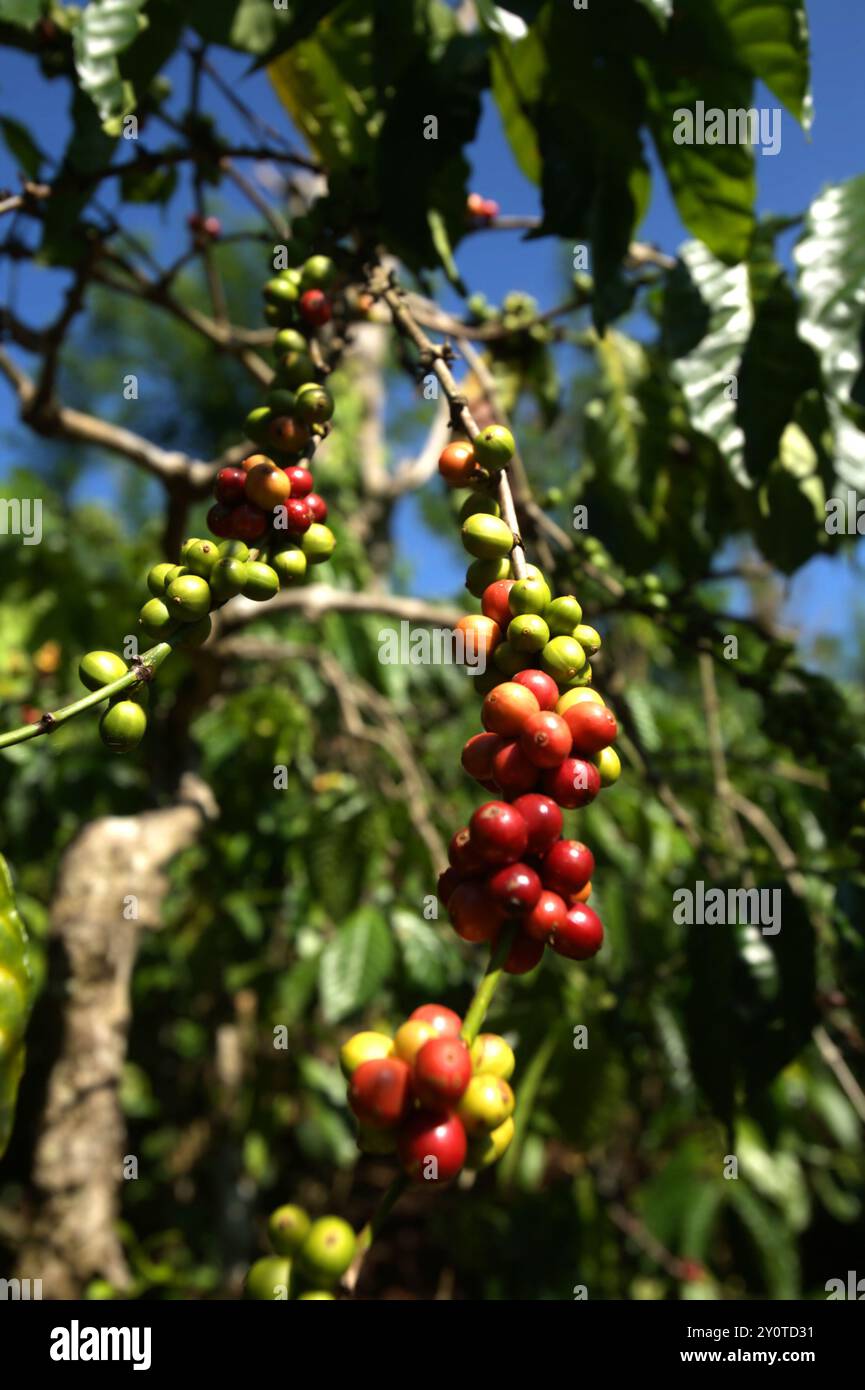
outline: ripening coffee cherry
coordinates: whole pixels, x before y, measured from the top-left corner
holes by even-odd
[[[336,274],[336,266],[331,258],[323,254],[317,253],[306,259],[301,269],[301,285],[304,290],[313,289],[326,290],[332,283]]]
[[[563,716],[568,709],[577,704],[584,702],[592,702],[604,707],[603,697],[596,691],[588,686],[576,689],[570,689],[560,696],[555,706],[555,712]]]
[[[244,457],[239,466],[246,475],[256,467],[261,466],[266,466],[271,467],[275,466],[272,458],[268,455],[262,452],[255,452]]]
[[[487,881],[487,888],[492,899],[508,914],[528,912],[534,907],[542,893],[542,885],[538,874],[528,864],[517,862],[502,868],[491,874]]]
[[[466,1132],[460,1119],[454,1114],[444,1116],[437,1111],[419,1110],[410,1117],[400,1132],[398,1143],[399,1158],[404,1171],[413,1181],[446,1183],[456,1177],[464,1163],[467,1150]]]
[[[272,464],[259,464],[245,474],[246,480],[246,496],[248,500],[265,511],[270,511],[290,497],[290,481],[282,469]]]
[[[253,1263],[246,1276],[244,1287],[245,1296],[250,1299],[261,1301],[287,1300],[291,1281],[291,1263],[289,1259],[274,1255],[263,1257]]]
[[[360,1032],[352,1036],[342,1045],[339,1055],[340,1065],[344,1075],[349,1079],[363,1062],[389,1057],[394,1054],[394,1040],[382,1033],[370,1030]]]
[[[207,581],[200,576],[189,574],[173,580],[166,591],[166,603],[171,614],[183,622],[196,621],[208,612],[212,601],[212,595]]]
[[[445,1006],[435,1003],[427,1003],[416,1008],[409,1017],[413,1019],[420,1019],[430,1022],[440,1036],[447,1036],[458,1037],[462,1028],[462,1020],[460,1016]]]
[[[325,499],[318,494],[313,492],[308,494],[305,500],[310,513],[314,522],[322,523],[327,520],[328,511],[328,507]]]
[[[514,862],[522,857],[525,852],[528,840],[528,828],[521,814],[514,807],[503,801],[490,801],[477,809],[471,817],[470,826],[472,844],[485,864],[493,866]]]
[[[493,759],[492,782],[506,796],[517,796],[531,791],[537,784],[540,774],[539,768],[527,757],[519,742],[511,741],[506,743],[496,753]]]
[[[247,542],[256,540],[263,536],[268,527],[269,520],[266,514],[249,503],[243,503],[231,512],[230,533],[233,538]]]
[[[120,699],[111,703],[102,715],[99,726],[100,735],[104,744],[113,752],[126,752],[132,750],[141,742],[147,726],[147,714],[140,704],[132,699]]]
[[[328,527],[314,522],[303,535],[301,542],[301,548],[309,563],[314,564],[321,563],[329,560],[336,547],[336,537]]]
[[[310,1217],[301,1207],[291,1204],[286,1204],[277,1208],[271,1215],[268,1222],[268,1237],[274,1251],[279,1255],[288,1256],[294,1255],[306,1239],[311,1227]]]
[[[237,467],[227,467],[220,470],[217,474],[214,486],[214,495],[218,502],[230,507],[239,503],[244,499],[246,488],[246,473],[244,469]]]
[[[543,618],[535,614],[524,614],[513,618],[507,627],[507,640],[512,649],[520,653],[536,653],[545,648],[549,641],[549,630]]]
[[[469,1143],[466,1166],[473,1169],[480,1169],[490,1166],[500,1159],[512,1142],[515,1132],[514,1118],[510,1117],[492,1132],[474,1136]]]
[[[312,471],[301,465],[293,465],[285,470],[291,486],[291,496],[295,498],[303,498],[312,492],[314,485]]]
[[[566,809],[574,809],[590,804],[596,797],[600,789],[600,774],[594,764],[581,759],[567,758],[557,768],[551,769],[542,774],[541,791],[556,801],[558,805]]]
[[[489,732],[496,733],[506,738],[514,738],[520,735],[527,720],[539,711],[538,701],[529,689],[513,681],[506,681],[495,687],[484,699],[481,716],[484,728]]]
[[[105,650],[94,650],[84,655],[79,662],[78,674],[82,683],[88,690],[95,691],[127,675],[127,664],[118,654]]]
[[[611,746],[600,751],[592,760],[598,768],[602,787],[610,786],[617,782],[621,773],[621,762],[618,754]]]
[[[532,938],[525,931],[519,930],[513,940],[502,968],[507,974],[520,975],[528,973],[537,967],[544,953],[544,944]]]
[[[163,640],[172,634],[176,625],[176,618],[163,599],[152,598],[143,605],[139,612],[139,622],[146,635],[157,641]]]
[[[548,596],[549,590],[544,579],[536,577],[526,577],[515,582],[511,587],[508,598],[510,612],[513,617],[528,615],[538,616],[543,614],[549,602]]]
[[[562,685],[570,680],[586,665],[586,655],[581,645],[572,637],[561,636],[553,638],[546,644],[541,653],[542,668]]]
[[[219,558],[219,549],[212,541],[201,540],[189,549],[185,558],[185,565],[189,573],[208,579],[213,568]]]
[[[593,627],[580,624],[574,630],[572,635],[580,644],[590,658],[597,654],[602,644],[601,636]]]
[[[524,724],[520,737],[520,747],[527,758],[536,768],[545,769],[557,767],[571,751],[571,733],[568,725],[562,717],[551,711],[541,711],[529,717]]]
[[[306,447],[311,437],[308,425],[293,416],[283,415],[272,419],[269,425],[267,439],[276,448],[285,453],[296,454]]]
[[[242,592],[246,579],[247,573],[246,564],[240,560],[228,557],[218,559],[210,574],[209,583],[214,597],[220,601],[226,600]]]
[[[341,1279],[351,1265],[356,1253],[356,1236],[349,1223],[337,1216],[325,1216],[314,1221],[297,1254],[297,1263],[300,1273],[313,1284],[332,1287]]]
[[[461,765],[468,775],[481,782],[492,780],[492,766],[494,757],[505,744],[499,735],[487,732],[474,735],[468,739],[462,750]]]
[[[280,585],[278,573],[269,565],[260,561],[248,561],[246,565],[246,577],[242,592],[244,596],[255,601],[266,601],[279,592]]]
[[[461,535],[464,548],[471,554],[482,559],[495,559],[509,556],[514,544],[514,537],[510,528],[503,519],[483,514],[475,514],[464,522],[461,529]]]
[[[233,527],[233,509],[221,503],[216,503],[208,511],[206,521],[209,530],[217,537],[227,537],[231,534]]]
[[[499,469],[509,464],[515,453],[516,446],[513,436],[508,429],[500,425],[488,425],[474,440],[475,456],[482,465],[490,469]]]
[[[409,1066],[401,1059],[391,1056],[362,1062],[352,1074],[348,1095],[349,1105],[357,1117],[365,1124],[380,1128],[393,1128],[401,1122],[410,1109],[411,1095],[410,1087],[411,1073]]]
[[[481,657],[486,661],[498,645],[501,634],[498,625],[492,620],[481,614],[468,614],[457,621],[454,631],[463,637],[463,663],[472,666],[478,665]]]
[[[546,795],[531,793],[519,797],[513,802],[513,806],[524,819],[528,832],[527,853],[539,856],[547,853],[559,838],[563,827],[563,819],[561,811],[556,802]]]
[[[543,614],[548,625],[552,636],[574,636],[574,628],[582,622],[582,608],[575,596],[571,595],[556,597],[546,607]]]
[[[448,1109],[458,1101],[466,1089],[472,1075],[472,1063],[468,1046],[461,1039],[435,1036],[423,1043],[414,1058],[414,1091],[421,1103],[433,1109]]]
[[[452,441],[441,452],[438,462],[438,471],[449,487],[466,487],[477,470],[477,465],[472,444],[468,441]]]
[[[299,536],[308,531],[313,522],[312,512],[309,505],[309,497],[302,499],[296,499],[292,498],[285,502],[283,507],[284,527],[290,534]]]
[[[418,1019],[408,1019],[399,1026],[394,1037],[394,1054],[409,1065],[413,1066],[416,1058],[422,1047],[430,1040],[439,1036],[430,1021]]]
[[[550,939],[550,944],[557,953],[567,958],[577,960],[587,960],[598,952],[603,942],[603,927],[599,917],[592,908],[584,904],[577,904],[570,907],[564,923],[557,927]]]
[[[471,1048],[471,1059],[475,1072],[489,1074],[508,1080],[515,1069],[515,1055],[509,1044],[501,1036],[490,1033],[483,1033],[478,1035]]]
[[[455,930],[462,940],[474,944],[492,940],[502,923],[504,912],[489,894],[486,884],[480,880],[469,878],[458,884],[450,896],[447,907],[449,916]]]
[[[334,411],[334,401],[329,391],[323,386],[315,382],[301,384],[296,393],[295,415],[303,422],[308,425],[325,423],[331,419]]]
[[[506,1080],[501,1076],[479,1073],[471,1078],[457,1107],[457,1112],[470,1135],[485,1131],[493,1131],[513,1114],[515,1103],[514,1093]]]
[[[617,735],[617,722],[611,710],[592,701],[584,701],[571,706],[563,716],[572,737],[574,754],[583,757],[590,757],[613,743]]]
[[[299,307],[301,316],[305,322],[315,327],[319,327],[328,323],[332,316],[332,305],[328,296],[320,289],[313,288],[305,290],[300,299]]]
[[[470,564],[466,572],[465,585],[469,592],[475,597],[481,598],[485,590],[490,584],[508,577],[510,572],[510,562],[505,556],[492,559],[477,559]]]
[[[558,893],[545,889],[540,895],[533,908],[524,915],[521,921],[522,930],[534,940],[547,944],[554,930],[563,925],[568,909],[568,904]]]
[[[301,549],[297,547],[290,547],[278,552],[273,558],[271,562],[279,577],[281,583],[296,583],[305,576],[308,566],[307,558]]]
[[[485,589],[481,598],[481,605],[483,614],[497,623],[500,628],[505,629],[511,620],[511,614],[508,601],[508,594],[515,581],[507,579],[493,582]]]
[[[542,861],[541,873],[545,887],[567,899],[572,894],[579,892],[591,878],[594,871],[595,861],[591,850],[582,842],[574,840],[559,840],[549,851]]]
[[[555,710],[559,699],[559,691],[556,682],[546,673],[534,668],[529,668],[514,674],[513,679],[517,684],[523,685],[533,693],[538,702],[541,711]]]

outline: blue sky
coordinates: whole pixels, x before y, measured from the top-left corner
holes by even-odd
[[[808,6],[812,33],[815,120],[809,137],[785,113],[781,153],[775,158],[757,156],[760,211],[799,214],[823,186],[865,171],[861,134],[865,126],[865,89],[860,72],[865,45],[865,8],[848,0],[811,0]],[[552,241],[523,242],[518,233],[469,237],[459,251],[460,268],[467,283],[495,302],[512,288],[525,289],[547,305],[561,293],[561,247]],[[0,114],[16,116],[23,112],[44,149],[53,156],[63,149],[68,129],[61,83],[44,83],[33,60],[4,49],[0,54]],[[788,609],[808,629],[843,633],[859,579],[847,560],[816,560],[792,581]],[[522,177],[505,145],[494,108],[488,101],[472,154],[476,174],[474,185],[510,213],[538,212],[537,190]],[[439,593],[459,583],[460,571],[449,548],[425,542],[420,548],[416,507],[409,503],[399,517],[398,535],[406,552],[416,561],[411,586],[418,593]],[[276,127],[286,127],[285,115],[263,73],[246,77],[247,59],[219,50],[218,65],[243,98]],[[32,322],[46,321],[55,310],[65,281],[62,274],[40,270],[20,274],[14,292]],[[639,235],[673,252],[685,236],[662,177],[655,177],[652,205]],[[185,228],[175,212],[173,221],[146,207],[136,214],[136,226],[153,237],[162,259],[167,261],[185,244]],[[206,104],[229,135],[247,138],[232,108],[209,85]],[[9,389],[0,381],[0,432],[21,431]],[[16,170],[4,148],[0,150],[0,186],[16,187]],[[176,62],[171,72],[181,93],[185,92],[186,64]],[[11,288],[6,267],[0,270],[0,300],[7,303]],[[108,470],[91,485],[110,491],[112,473]],[[229,194],[229,202],[248,223],[247,211]],[[760,92],[759,104],[778,104],[766,92]]]

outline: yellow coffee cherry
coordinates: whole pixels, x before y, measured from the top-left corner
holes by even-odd
[[[340,1065],[345,1076],[350,1077],[357,1068],[365,1061],[392,1056],[394,1049],[394,1041],[385,1034],[373,1031],[362,1031],[348,1039],[340,1050]]]
[[[508,1083],[503,1078],[489,1074],[481,1073],[472,1077],[457,1107],[457,1111],[469,1135],[485,1131],[492,1132],[505,1122],[513,1113],[515,1105],[514,1093]]]
[[[510,1117],[491,1132],[475,1138],[470,1142],[466,1166],[478,1169],[489,1166],[500,1159],[512,1142],[515,1131],[514,1118]]]
[[[515,1068],[515,1056],[513,1050],[501,1036],[490,1033],[483,1033],[478,1036],[471,1048],[471,1059],[475,1073],[491,1074],[508,1081]]]
[[[584,701],[592,701],[603,706],[605,703],[600,693],[588,686],[568,690],[562,694],[555,707],[555,712],[561,716],[569,707]]]
[[[410,1065],[413,1064],[418,1052],[425,1043],[438,1035],[432,1024],[424,1020],[416,1019],[409,1019],[400,1026],[395,1035],[394,1040],[395,1055]]]

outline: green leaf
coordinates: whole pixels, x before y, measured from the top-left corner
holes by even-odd
[[[741,0],[710,0],[728,31],[738,57],[757,79],[762,81],[806,128],[810,125],[813,112],[810,91],[808,20],[804,0],[762,0],[757,4]]]
[[[372,907],[365,907],[358,910],[339,930],[322,952],[319,971],[319,987],[324,1019],[329,1023],[337,1022],[358,1010],[373,997],[389,974],[394,956],[394,945],[388,926],[380,912]]]
[[[32,136],[25,126],[11,117],[1,117],[0,124],[4,141],[10,153],[30,180],[39,179],[41,166],[46,157],[34,140]]]
[[[18,1086],[24,1067],[24,1037],[31,1004],[31,973],[26,930],[16,907],[11,876],[5,859],[0,853],[0,1157],[5,1151],[12,1129]]]
[[[0,20],[29,29],[33,29],[41,17],[46,7],[43,0],[0,0]]]
[[[643,4],[658,21],[664,27],[673,15],[673,0],[639,0],[639,3]]]
[[[546,69],[546,61],[543,46],[537,34],[532,30],[518,45],[500,44],[492,49],[490,58],[492,89],[504,130],[514,157],[520,169],[531,182],[539,185],[542,172],[542,161],[532,109],[540,94]]]
[[[404,970],[412,987],[433,996],[443,992],[459,975],[458,961],[451,950],[449,942],[436,922],[423,919],[410,912],[398,909],[391,914],[391,922],[402,960]]]
[[[119,122],[134,106],[134,95],[129,84],[123,81],[118,63],[118,56],[131,45],[147,22],[140,12],[145,0],[89,0],[73,27],[73,53],[80,86],[90,97],[97,109],[104,128],[111,134],[119,134]]]
[[[814,350],[820,362],[827,395],[827,406],[835,434],[835,465],[839,480],[850,487],[865,491],[865,370],[863,366],[863,335],[865,331],[865,303],[860,289],[865,281],[865,176],[828,187],[810,206],[803,234],[794,250],[800,300],[799,334]]]

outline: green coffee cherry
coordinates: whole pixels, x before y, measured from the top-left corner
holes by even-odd
[[[310,1217],[301,1207],[291,1204],[286,1204],[276,1209],[270,1216],[268,1224],[268,1234],[271,1245],[276,1253],[285,1256],[293,1255],[297,1252],[307,1238],[311,1225]]]
[[[506,427],[499,425],[489,425],[473,441],[475,457],[482,466],[491,469],[499,469],[507,465],[514,456],[516,447],[513,435]]]
[[[242,591],[244,596],[255,601],[266,601],[279,592],[280,584],[278,573],[269,565],[260,561],[248,561],[246,567],[246,577]]]
[[[337,1283],[352,1263],[356,1250],[356,1236],[350,1225],[339,1216],[327,1216],[314,1221],[298,1253],[298,1267],[303,1276],[312,1283],[331,1287]]]
[[[480,598],[489,584],[510,577],[510,564],[507,558],[477,559],[470,564],[466,572],[465,585],[469,592],[474,596]]]
[[[285,387],[295,390],[314,376],[315,369],[313,361],[306,350],[302,351],[290,351],[283,354],[279,360],[274,384],[279,387]]]
[[[230,598],[242,592],[247,578],[247,565],[243,561],[229,557],[218,559],[210,574],[209,581],[212,593],[220,601]]]
[[[306,260],[301,271],[301,286],[304,291],[312,288],[327,289],[333,281],[336,271],[336,267],[330,257],[317,253]]]
[[[187,570],[192,574],[207,579],[219,558],[219,551],[216,542],[201,540],[188,551],[185,562]]]
[[[147,586],[153,596],[160,597],[164,594],[167,582],[167,578],[177,567],[171,562],[157,564],[149,570],[147,577]]]
[[[568,595],[555,598],[544,610],[543,615],[553,636],[575,635],[574,628],[581,623],[582,615],[581,605],[573,595]]]
[[[599,633],[593,627],[580,624],[574,628],[572,635],[584,649],[589,657],[596,655],[603,643]]]
[[[279,308],[287,304],[294,305],[300,297],[300,291],[298,285],[284,275],[280,275],[267,282],[263,287],[262,293],[267,304]]]
[[[196,621],[207,613],[211,605],[212,595],[207,581],[202,577],[190,574],[173,580],[168,588],[166,597],[171,614],[183,622]]]
[[[538,580],[545,586],[547,594],[547,605],[552,601],[552,593],[542,571],[536,566],[532,564],[527,564],[526,569],[526,578]]]
[[[292,583],[296,582],[304,577],[307,571],[308,563],[307,557],[299,547],[292,547],[277,553],[272,559],[272,565],[279,577],[281,582]]]
[[[199,543],[201,538],[191,537],[184,541],[180,553],[181,559],[185,564],[186,555],[191,548]]]
[[[511,613],[515,616],[526,614],[543,614],[549,602],[547,597],[549,590],[544,580],[534,577],[526,577],[515,582],[508,593],[508,603]]]
[[[163,640],[173,632],[176,618],[163,599],[154,597],[145,603],[139,611],[139,623],[146,634],[156,640]]]
[[[330,528],[320,523],[313,523],[301,537],[301,548],[309,563],[315,564],[327,561],[333,553],[336,547],[336,538]]]
[[[464,547],[471,554],[479,558],[488,559],[504,558],[510,555],[515,539],[505,520],[484,514],[475,514],[467,519],[460,530]]]
[[[248,413],[244,423],[244,428],[248,437],[261,446],[265,446],[269,439],[269,428],[274,415],[266,405],[254,409]]]
[[[334,411],[334,403],[333,398],[326,388],[314,382],[303,384],[297,389],[295,411],[297,417],[307,424],[323,424],[330,420]]]
[[[241,562],[246,562],[249,557],[249,549],[244,542],[237,540],[223,540],[218,547],[221,558],[230,558],[235,559]]]
[[[147,724],[147,716],[141,705],[132,699],[122,699],[110,704],[103,714],[100,721],[99,730],[103,742],[112,752],[126,752],[136,747],[143,737]]]
[[[274,415],[292,414],[295,410],[296,404],[296,394],[287,388],[282,387],[270,391],[267,397],[267,406]]]
[[[247,1274],[244,1287],[245,1297],[261,1301],[287,1300],[291,1282],[291,1260],[277,1256],[266,1256],[254,1262]]]
[[[275,335],[274,346],[274,351],[278,357],[290,352],[307,353],[308,344],[304,335],[294,328],[286,328],[281,330]]]
[[[566,689],[576,689],[591,685],[593,680],[593,673],[591,663],[587,663],[579,672],[566,683]]]
[[[541,651],[550,640],[549,628],[543,618],[534,613],[524,613],[513,618],[507,628],[507,641],[516,652],[520,653]]]
[[[335,1295],[331,1292],[323,1290],[308,1290],[298,1295],[298,1301],[335,1301]]]
[[[211,635],[212,627],[212,617],[208,614],[195,622],[182,624],[173,644],[177,647],[185,650],[197,648],[203,645]]]
[[[116,653],[104,650],[94,650],[81,657],[78,670],[79,678],[87,689],[94,691],[119,679],[127,673],[127,663]]]
[[[477,494],[468,496],[460,507],[459,516],[460,525],[470,517],[479,514],[484,514],[500,518],[500,508],[498,503],[494,498],[481,494]]]
[[[586,665],[586,655],[581,645],[573,637],[559,636],[548,642],[541,652],[541,662],[543,670],[553,677],[558,683],[563,684],[571,680]]]
[[[519,651],[507,641],[499,642],[493,653],[493,663],[496,669],[506,676],[511,677],[528,666],[531,662],[530,654],[525,651]]]

